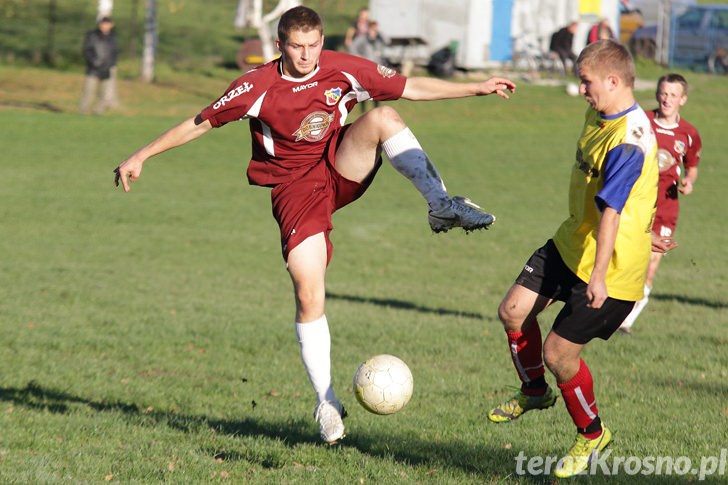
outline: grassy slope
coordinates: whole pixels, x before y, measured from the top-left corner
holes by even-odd
[[[49,0],[8,0],[0,3],[0,17],[4,25],[0,32],[0,63],[39,64],[50,54],[56,69],[78,70],[83,63],[80,52],[83,33],[95,26],[96,2],[57,1],[54,16],[49,15]],[[158,55],[161,60],[172,65],[177,69],[201,71],[223,65],[234,65],[237,51],[242,39],[257,35],[251,28],[236,32],[233,22],[238,0],[216,0],[212,3],[186,0],[158,1]],[[114,14],[117,38],[120,46],[122,75],[136,75],[142,46],[145,1],[140,0],[115,1]],[[367,3],[339,0],[311,0],[304,3],[321,13],[332,45],[337,44],[359,8]],[[267,0],[264,4],[264,12],[270,11],[278,2]]]

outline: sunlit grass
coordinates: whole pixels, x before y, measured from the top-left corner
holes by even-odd
[[[546,456],[562,454],[571,443],[574,429],[562,404],[504,427],[485,423],[485,408],[509,396],[517,382],[496,312],[498,302],[533,249],[544,242],[566,215],[567,179],[584,110],[583,100],[566,96],[562,88],[522,84],[510,102],[493,97],[430,103],[397,102],[399,109],[441,171],[451,192],[469,196],[499,216],[488,233],[432,235],[426,223],[426,207],[411,185],[386,164],[364,198],[334,216],[334,258],[329,269],[327,314],[332,325],[335,388],[349,409],[348,437],[336,448],[321,446],[312,416],[314,399],[301,364],[294,332],[291,285],[280,256],[277,228],[270,214],[268,190],[247,186],[243,173],[250,152],[246,123],[234,124],[151,161],[129,195],[114,188],[112,169],[128,154],[217,95],[223,78],[186,76],[171,87],[130,84],[123,111],[102,118],[74,115],[74,95],[38,90],[36,99],[60,105],[60,113],[30,104],[33,89],[24,89],[16,70],[0,69],[1,80],[14,83],[13,99],[29,103],[0,110],[3,134],[0,168],[0,319],[0,483],[204,483],[227,479],[235,483],[543,483],[543,477],[516,476],[515,455]],[[725,446],[727,375],[726,339],[728,279],[726,275],[723,190],[728,177],[722,166],[728,87],[721,79],[689,73],[694,88],[684,114],[704,135],[703,163],[694,195],[684,198],[677,238],[682,245],[663,262],[649,305],[636,325],[635,336],[591,344],[584,355],[595,377],[601,415],[616,433],[613,456],[687,456],[697,463],[704,456],[718,456]],[[399,355],[412,367],[416,393],[405,410],[388,418],[370,415],[357,405],[351,390],[352,373],[363,358],[382,351]],[[575,483],[629,483],[634,476],[578,478]],[[44,72],[50,82],[71,87],[81,76]],[[650,91],[637,93],[644,106],[652,106]],[[639,481],[664,483],[665,477],[646,477]],[[542,323],[547,329],[554,312],[547,312]]]

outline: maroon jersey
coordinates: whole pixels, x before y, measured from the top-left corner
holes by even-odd
[[[653,232],[666,237],[672,236],[677,224],[679,209],[678,191],[681,164],[686,168],[698,166],[702,144],[698,131],[693,125],[681,119],[676,124],[669,126],[658,123],[655,119],[656,111],[648,111],[647,114],[656,136],[658,147],[658,160],[660,167],[656,213],[653,226]]]
[[[648,111],[647,113],[656,136],[658,147],[658,159],[660,163],[660,171],[659,186],[661,192],[679,183],[681,164],[684,168],[697,167],[699,163],[702,144],[700,136],[696,128],[685,120],[679,119],[677,124],[670,126],[662,125],[655,120],[656,111]]]
[[[299,79],[282,75],[279,58],[248,72],[233,82],[224,95],[201,112],[201,119],[210,121],[213,127],[219,127],[229,122],[248,118],[252,142],[252,155],[248,169],[248,180],[252,185],[273,186],[297,178],[322,159],[329,141],[345,123],[348,115],[355,103],[369,99],[392,100],[401,98],[407,79],[393,70],[359,57],[332,51],[322,51],[318,66],[309,76]]]

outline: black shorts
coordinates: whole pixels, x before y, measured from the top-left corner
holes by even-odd
[[[565,305],[555,318],[552,329],[556,334],[569,341],[578,344],[585,344],[596,337],[606,340],[617,330],[634,306],[635,302],[615,299],[608,297],[600,309],[588,308],[586,295],[587,283],[578,278],[565,264],[552,240],[548,240],[545,245],[533,253],[515,283],[533,291],[547,298],[562,301]]]

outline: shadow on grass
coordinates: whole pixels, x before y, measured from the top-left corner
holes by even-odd
[[[326,299],[339,300],[348,302],[374,305],[405,310],[407,310],[444,316],[455,316],[481,320],[485,318],[481,313],[460,311],[442,308],[436,308],[418,305],[410,302],[395,299],[379,298],[372,298],[350,295],[345,295],[333,293],[326,291]]]
[[[698,306],[702,306],[715,309],[724,309],[728,308],[728,302],[707,300],[702,298],[689,297],[689,296],[673,294],[667,294],[651,293],[649,298],[661,301],[675,301],[682,304],[686,304]]]
[[[166,411],[151,410],[137,404],[120,401],[98,401],[77,396],[62,391],[46,388],[32,380],[24,388],[0,388],[0,401],[43,411],[64,414],[72,412],[74,407],[85,406],[97,412],[123,413],[129,423],[141,426],[164,426],[187,433],[199,435],[210,429],[232,436],[275,440],[282,446],[292,449],[299,445],[314,445],[321,444],[310,420],[288,420],[268,421],[252,418],[236,420],[220,420]],[[539,457],[538,451],[509,449],[472,442],[428,440],[406,434],[398,435],[360,431],[354,436],[349,436],[339,445],[332,447],[332,451],[354,449],[365,455],[395,462],[404,466],[417,466],[431,474],[433,483],[437,483],[438,476],[443,470],[456,469],[473,476],[476,482],[517,483],[523,485],[542,485],[556,483],[552,476],[517,474],[516,457],[521,453],[527,457]],[[242,443],[239,449],[230,449],[223,451],[218,448],[200,447],[199,451],[213,458],[231,462],[240,461],[257,464],[268,469],[279,469],[290,465],[289,455],[270,451],[265,448]],[[670,480],[682,477],[646,476],[615,476],[599,475],[572,478],[569,483],[603,484],[628,483],[655,484],[688,482]],[[700,483],[724,483],[723,477],[715,476]],[[708,388],[699,390],[706,392],[717,392]]]
[[[117,412],[125,414],[138,424],[163,424],[175,429],[187,432],[195,432],[208,427],[227,434],[253,436],[259,435],[281,440],[295,444],[311,442],[312,436],[304,431],[308,426],[302,422],[295,422],[260,424],[254,419],[245,419],[233,421],[212,419],[202,416],[191,416],[173,412],[150,409],[133,403],[118,401],[100,401],[88,399],[57,390],[46,388],[35,381],[31,381],[23,388],[0,388],[0,401],[9,402],[19,406],[61,414],[69,413],[74,406],[81,405],[99,412]]]
[[[682,379],[663,378],[665,379],[657,379],[653,382],[658,388],[669,389],[678,392],[689,390],[697,394],[704,394],[710,397],[719,396],[724,396],[728,395],[728,384],[711,381],[711,382],[686,378]]]
[[[290,448],[303,444],[314,445],[321,443],[311,421],[297,420],[266,421],[253,418],[245,418],[237,420],[219,420],[206,417],[150,409],[133,403],[118,401],[100,401],[88,399],[58,390],[47,388],[32,380],[23,388],[0,388],[0,400],[19,406],[60,414],[70,413],[77,406],[84,406],[98,412],[122,413],[131,424],[152,427],[162,425],[187,433],[198,434],[210,429],[230,436],[257,437],[275,440]],[[353,448],[364,454],[398,462],[406,466],[417,466],[432,470],[433,477],[437,477],[437,470],[457,468],[469,474],[503,477],[507,480],[517,478],[521,484],[534,484],[551,483],[545,477],[515,476],[515,451],[490,447],[476,443],[452,442],[436,442],[408,436],[399,437],[363,432],[354,437],[348,437],[339,445],[331,448]],[[229,461],[245,461],[257,463],[266,468],[279,468],[286,465],[275,455],[244,445],[240,450],[200,449],[214,458]]]
[[[64,111],[60,108],[50,103],[44,102],[37,103],[33,102],[11,101],[6,102],[0,102],[0,106],[4,107],[15,108],[20,108],[33,109],[51,112],[60,113]]]

